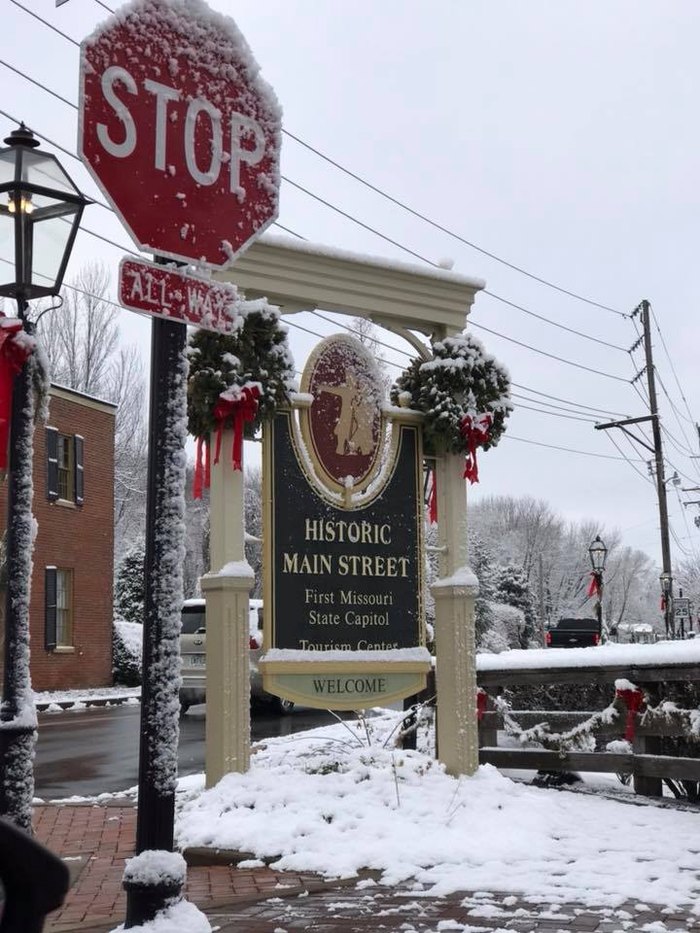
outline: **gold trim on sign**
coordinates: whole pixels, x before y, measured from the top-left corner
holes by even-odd
[[[390,673],[423,673],[429,671],[431,667],[431,660],[397,661],[365,661],[359,660],[329,661],[314,661],[272,660],[266,661],[263,656],[259,661],[259,668],[266,674],[329,674]]]
[[[274,528],[275,524],[272,512],[273,506],[273,458],[275,419],[263,423],[262,436],[262,506],[263,566],[263,646],[268,649],[276,644],[273,633],[275,627],[274,610]]]

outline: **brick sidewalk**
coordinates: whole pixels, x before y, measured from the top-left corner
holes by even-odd
[[[126,900],[121,884],[125,860],[134,854],[136,811],[134,807],[100,806],[43,805],[34,808],[34,825],[37,838],[67,861],[73,883],[63,907],[46,918],[45,933],[66,933],[70,930],[87,930],[93,927],[108,929],[124,921]],[[205,910],[221,905],[229,905],[238,898],[247,901],[278,895],[286,889],[301,891],[318,882],[318,877],[310,874],[281,873],[267,868],[245,869],[217,865],[189,867],[186,893],[188,898]]]
[[[313,930],[319,933],[394,933],[433,933],[437,931],[512,931],[520,933],[626,933],[700,930],[700,915],[632,902],[617,908],[593,908],[571,903],[552,904],[503,892],[465,892],[445,898],[426,898],[420,889],[385,889],[371,879],[327,882],[310,873],[277,872],[269,868],[240,869],[227,865],[191,865],[188,870],[186,896],[207,914],[213,927],[239,933],[290,933]],[[134,854],[136,811],[133,806],[42,805],[35,808],[34,823],[37,838],[66,860],[74,881],[63,907],[46,918],[45,933],[109,931],[125,920],[125,895],[120,886],[125,859]]]

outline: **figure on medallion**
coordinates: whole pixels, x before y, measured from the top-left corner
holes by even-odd
[[[358,384],[355,377],[351,372],[348,376],[347,384],[336,387],[324,385],[318,387],[318,392],[325,392],[338,396],[341,401],[340,413],[334,431],[337,440],[336,455],[371,454],[374,448],[373,421],[375,406],[373,402]]]

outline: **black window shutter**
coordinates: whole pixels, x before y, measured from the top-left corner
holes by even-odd
[[[53,501],[59,498],[58,487],[58,432],[55,428],[47,427],[46,432],[47,477],[47,496],[48,500]]]
[[[82,505],[84,500],[84,469],[83,465],[84,459],[84,441],[83,437],[79,435],[74,435],[74,462],[75,466],[74,479],[74,491],[76,504]]]
[[[55,567],[45,567],[45,649],[50,650],[56,648],[57,606],[57,571]]]

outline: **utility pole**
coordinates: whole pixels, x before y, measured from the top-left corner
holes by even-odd
[[[664,473],[664,462],[655,383],[655,373],[652,354],[650,315],[650,306],[648,300],[643,300],[640,305],[643,328],[648,388],[656,466],[656,474],[661,536],[662,560],[662,577],[664,589],[664,619],[666,633],[675,638],[675,622],[673,614],[673,583],[670,548],[667,497]]]
[[[635,376],[636,380],[646,371],[649,399],[650,415],[597,425],[595,429],[604,430],[612,428],[619,428],[636,442],[654,454],[661,538],[662,566],[661,582],[664,618],[666,637],[676,638],[673,610],[673,582],[670,547],[667,499],[662,440],[658,410],[652,349],[650,318],[650,303],[644,299],[633,313],[633,317],[639,313],[643,328],[643,335],[633,348],[643,342],[645,353],[645,368]],[[651,421],[653,446],[630,431],[628,425]]]

